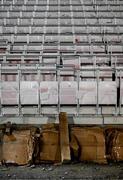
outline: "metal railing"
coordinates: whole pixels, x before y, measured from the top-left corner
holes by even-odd
[[[41,66],[41,64],[39,65],[33,66],[29,66],[27,67],[23,65],[13,66],[0,66],[0,85],[2,88],[2,82],[3,84],[4,80],[2,80],[2,76],[5,75],[15,75],[16,77],[16,81],[18,85],[18,104],[15,104],[15,106],[18,106],[19,111],[19,115],[22,114],[22,107],[27,106],[37,106],[38,108],[38,114],[41,115],[42,113],[42,106],[50,106],[52,110],[52,106],[56,106],[58,114],[63,106],[67,107],[71,106],[76,107],[76,114],[80,114],[81,109],[85,106],[91,106],[96,108],[96,110],[95,114],[101,114],[100,109],[100,107],[104,106],[108,108],[108,107],[112,106],[116,108],[115,109],[114,115],[121,114],[122,102],[122,85],[123,67],[113,67],[115,68],[109,67],[79,67],[61,66],[51,67]],[[31,74],[35,74],[36,79],[33,81],[37,82],[38,86],[37,90],[38,94],[38,103],[36,104],[22,104],[21,99],[21,90],[20,88],[22,80],[22,76],[25,75],[29,75]],[[41,87],[41,83],[46,81],[47,82],[56,82],[57,84],[58,92],[57,96],[58,100],[58,104],[43,104],[41,101],[41,93],[40,89]],[[80,103],[80,99],[79,93],[81,92],[80,87],[80,84],[83,82],[88,82],[88,84],[92,82],[96,83],[95,84],[95,88],[94,92],[96,95],[95,100],[96,98],[96,102],[93,104],[88,104]],[[62,82],[71,83],[71,85],[74,81],[76,85],[76,102],[73,104],[61,103],[61,86]],[[109,101],[109,104],[101,103],[100,105],[100,85],[102,82],[102,89],[104,81],[108,86],[108,83],[113,82],[114,88],[115,88],[114,93],[115,94],[113,103],[112,105]],[[54,76],[54,80],[50,81],[45,80],[41,77],[46,74],[53,74]],[[9,105],[0,103],[0,109],[2,114],[2,108],[6,106],[14,106],[10,104]],[[67,77],[73,77],[72,81],[68,79],[68,81],[64,81],[61,77]],[[0,87],[0,93],[2,99],[2,92]],[[66,96],[67,99],[67,95],[69,99],[69,92]],[[5,81],[6,82],[11,83],[11,81]],[[67,89],[71,91],[71,87],[69,88]],[[26,82],[31,82],[27,80],[26,80]],[[81,86],[84,87],[83,83]],[[89,74],[91,75],[87,75],[87,73]]]

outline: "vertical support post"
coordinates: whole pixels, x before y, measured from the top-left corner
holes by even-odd
[[[110,61],[109,62],[109,66],[111,66],[112,68],[113,64],[112,56],[109,56]]]
[[[119,75],[120,77],[119,84],[120,82],[119,86],[120,85],[119,89],[120,87],[120,96],[119,99],[120,97],[119,104],[119,114],[121,114],[121,110],[122,98],[121,93],[122,81],[122,76],[121,69]]]
[[[38,83],[38,113],[40,116],[41,112],[41,99],[40,92],[41,94],[40,89],[40,76],[41,72],[40,74],[40,69],[38,69],[38,65],[37,64],[37,69]]]
[[[94,57],[93,66],[96,67],[97,63],[97,59],[95,55]],[[94,72],[95,72],[95,71],[94,70]]]
[[[79,90],[80,76],[80,70],[77,70],[77,117],[79,114],[80,107],[79,102]]]
[[[97,65],[97,59],[95,55],[94,58],[94,63],[93,61],[94,64],[95,69]],[[96,78],[96,71],[94,70],[93,74],[94,72],[94,78]]]
[[[116,80],[115,78],[116,82],[116,93],[117,91],[116,96],[116,101],[115,110],[115,114],[117,117],[117,112],[118,100],[118,90],[119,84],[117,76],[117,70],[115,68],[115,76]]]
[[[2,74],[1,67],[1,63],[0,66],[0,115],[2,115],[2,101],[1,103],[2,95],[1,91],[2,85],[2,76],[1,72]]]
[[[57,75],[58,89],[58,113],[60,113],[60,69],[57,69],[56,73],[57,71]]]
[[[96,110],[97,114],[99,114],[99,69],[96,70],[96,75],[97,89],[97,97]]]
[[[116,74],[117,80],[116,78],[117,82],[116,80],[117,84],[117,109],[118,107],[117,111],[119,112],[116,112],[120,114],[121,110],[121,70],[119,73],[116,69]],[[117,76],[118,76],[118,77],[117,78]]]
[[[19,115],[22,115],[21,106],[21,95],[20,88],[21,76],[21,72],[20,65],[18,65],[18,80],[17,78],[18,84],[18,105]]]
[[[43,58],[40,54],[39,59],[39,63],[42,64],[43,62]]]
[[[3,57],[3,63],[6,63],[6,58],[7,58],[5,54]]]
[[[115,81],[116,79],[116,75],[115,68],[112,73],[112,81]]]
[[[23,64],[25,61],[24,55],[21,55],[21,63]]]

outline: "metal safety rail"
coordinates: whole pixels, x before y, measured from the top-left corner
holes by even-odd
[[[27,65],[35,64],[33,65],[39,64],[50,65],[48,66],[55,65],[60,65],[60,58],[65,66],[65,64],[71,65],[70,64],[76,65],[77,64],[81,66],[112,66],[110,67],[118,66],[122,66],[123,64],[123,55],[121,54],[91,54],[75,55],[68,53],[69,54],[61,53],[51,53],[53,54],[48,53],[41,55],[32,54],[28,54],[24,53],[23,55],[14,53],[16,54],[1,53],[0,56],[0,64],[10,64],[14,65],[19,64],[29,64]],[[68,62],[72,61],[71,62],[71,63]]]
[[[91,113],[97,115],[102,114],[106,114],[105,110],[107,110],[107,114],[112,114],[117,115],[122,114],[122,98],[123,84],[122,86],[123,67],[117,67],[113,68],[109,67],[84,67],[78,68],[66,66],[66,67],[61,66],[51,67],[43,66],[39,65],[33,66],[25,66],[21,65],[15,66],[9,66],[3,65],[5,66],[0,66],[0,87],[1,85],[0,92],[1,98],[0,109],[1,115],[4,116],[5,114],[5,109],[10,107],[12,108],[16,107],[19,111],[14,111],[16,115],[24,115],[23,110],[24,106],[26,108],[34,107],[35,111],[26,114],[37,114],[41,115],[46,114],[57,114],[64,109],[68,114],[78,115],[83,114],[92,114],[88,111],[86,112],[82,111],[86,108],[91,107],[94,111]],[[5,84],[11,87],[15,86],[17,93],[17,100],[14,104],[11,100],[7,105],[7,100],[5,101],[2,99],[6,98],[5,91],[7,96],[6,88],[4,89]],[[29,97],[25,103],[21,101],[23,101],[21,97],[24,94],[23,89],[26,86],[27,93],[33,86],[34,82],[34,89]],[[47,101],[43,100],[42,92],[46,95],[43,91],[48,90],[49,87],[49,92],[45,92],[56,98],[56,101],[47,99]],[[48,80],[42,77],[48,74],[54,78]],[[31,98],[38,98],[36,99],[30,103],[30,99],[33,93],[33,92],[38,94]],[[8,80],[4,78],[6,75],[15,77],[14,80],[8,78]],[[28,80],[28,76],[30,76],[30,74],[34,75],[33,80]],[[73,101],[69,101],[72,96],[75,96]],[[13,81],[17,83],[16,85],[13,85]],[[9,94],[11,89],[7,88]],[[21,85],[25,82],[25,86]],[[84,96],[85,100],[82,99]],[[29,87],[27,86],[29,82]],[[23,78],[25,75],[25,79]],[[71,95],[68,93],[72,93]],[[107,99],[109,95],[109,99]],[[109,113],[108,111],[109,107]]]

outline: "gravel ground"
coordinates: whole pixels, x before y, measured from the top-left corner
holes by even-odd
[[[117,164],[114,163],[106,165],[89,164],[85,163],[72,163],[74,164],[60,165],[45,165],[47,164],[41,165],[37,165],[35,166],[33,165],[29,167],[30,166],[0,166],[0,180],[3,179],[44,179],[48,180],[67,179],[112,179],[123,179],[123,163]]]

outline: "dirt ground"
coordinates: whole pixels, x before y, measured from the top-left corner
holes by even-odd
[[[48,180],[67,179],[81,179],[112,179],[123,179],[123,163],[111,163],[107,165],[101,165],[86,163],[71,163],[73,164],[59,165],[50,165],[42,164],[44,165],[20,166],[0,166],[0,179],[44,179]]]

